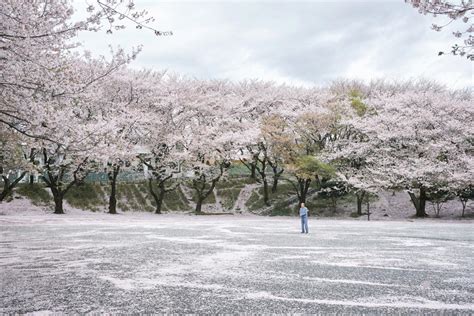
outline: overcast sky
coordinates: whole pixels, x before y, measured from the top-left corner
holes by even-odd
[[[435,80],[455,89],[473,85],[473,63],[464,58],[449,55],[437,56],[439,50],[447,51],[456,41],[449,30],[438,32],[429,29],[432,23],[444,21],[437,18],[421,15],[402,0],[342,1],[168,1],[135,0],[136,6],[145,9],[157,19],[152,26],[160,30],[172,30],[175,35],[168,37],[157,37],[150,31],[136,29],[131,25],[126,29],[107,36],[104,32],[80,35],[80,40],[86,48],[97,54],[107,54],[109,45],[129,48],[143,44],[143,50],[130,67],[165,70],[203,79],[226,78],[237,80],[256,78],[299,85],[321,85],[339,78],[357,78],[367,80],[378,78],[405,79],[422,77]],[[84,11],[85,0],[75,0],[77,13]]]

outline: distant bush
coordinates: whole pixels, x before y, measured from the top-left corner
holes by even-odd
[[[101,208],[103,208],[107,205],[107,201],[104,196],[104,193],[100,184],[89,183],[86,183],[74,186],[66,193],[64,198],[71,206],[77,208],[86,210],[97,211]]]
[[[288,198],[295,196],[295,192],[293,186],[289,183],[281,181],[278,186],[276,192],[271,192],[271,188],[269,191],[269,198],[272,205],[283,205],[287,204]],[[250,211],[255,211],[266,207],[263,198],[263,186],[253,191],[249,199],[245,204]]]
[[[165,193],[164,200],[164,211],[190,211],[191,207],[180,187],[178,186],[176,189],[169,192]]]
[[[48,205],[52,200],[52,198],[44,184],[35,183],[33,184],[21,184],[16,188],[15,192],[19,195],[28,198],[33,204],[37,206],[41,206]]]
[[[270,216],[291,216],[297,214],[297,209],[294,207],[289,207],[291,206],[287,203],[282,202],[275,204],[273,208],[271,209]]]

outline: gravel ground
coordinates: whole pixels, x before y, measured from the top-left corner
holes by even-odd
[[[427,220],[390,222],[310,219],[310,234],[300,234],[298,218],[273,218],[249,216],[205,216],[134,214],[110,216],[106,214],[76,213],[57,216],[52,214],[0,216],[0,313],[58,312],[77,313],[96,312],[119,313],[295,313],[416,314],[474,314],[474,236],[472,223]]]

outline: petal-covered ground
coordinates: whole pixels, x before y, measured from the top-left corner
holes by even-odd
[[[300,234],[298,218],[275,218],[248,216],[206,216],[134,214],[115,215],[85,213],[57,216],[50,214],[19,216],[5,215],[0,217],[0,313],[53,312],[86,313],[92,312],[225,313],[427,313],[474,314],[474,240],[473,225],[468,222],[439,222],[430,220],[377,222],[310,219],[310,234]]]

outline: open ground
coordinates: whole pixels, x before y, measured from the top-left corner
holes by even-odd
[[[320,220],[310,217],[310,235],[300,234],[298,218],[274,218],[251,216],[208,216],[133,214],[108,215],[83,212],[58,216],[50,214],[5,215],[0,217],[0,313],[55,312],[82,313],[88,312],[163,313],[425,313],[474,314],[474,237],[471,223],[432,220],[373,222],[342,220]]]

